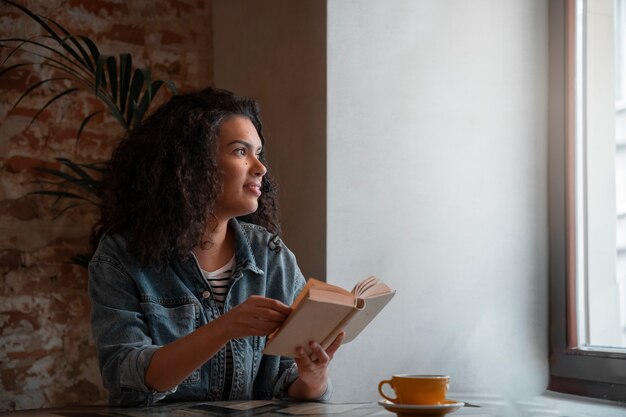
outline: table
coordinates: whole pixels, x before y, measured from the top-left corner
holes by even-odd
[[[16,411],[0,413],[0,416],[25,417],[169,417],[212,417],[217,416],[240,417],[283,417],[294,416],[321,417],[326,416],[349,417],[384,417],[395,416],[375,403],[331,403],[264,401],[220,401],[218,402],[205,402],[158,404],[152,407],[140,408],[123,408],[103,406],[81,406],[61,408]],[[454,413],[447,415],[457,417],[468,416],[479,417],[499,417],[495,414],[486,413],[479,408],[475,409],[463,408]]]

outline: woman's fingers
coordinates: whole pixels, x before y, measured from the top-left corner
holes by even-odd
[[[263,321],[272,322],[280,324],[286,319],[287,315],[272,309],[266,308],[257,308],[253,314],[258,319]]]
[[[299,346],[296,350],[297,355],[299,355],[295,358],[296,364],[297,362],[298,369],[302,370],[303,369],[312,369],[315,365],[315,364],[311,358],[306,352],[304,348],[300,347]]]
[[[251,313],[253,317],[259,320],[264,321],[281,324],[291,312],[291,308],[287,306],[280,301],[260,296],[251,296],[249,300],[252,308]]]
[[[281,302],[277,300],[264,297],[260,296],[251,296],[250,299],[253,300],[255,307],[259,308],[272,310],[282,314],[286,316],[290,314],[292,310],[290,307]]]
[[[278,325],[272,323],[259,321],[257,320],[250,324],[252,335],[257,336],[266,336],[268,335],[278,328]]]
[[[317,364],[322,365],[326,365],[330,360],[330,358],[327,352],[322,347],[319,343],[315,342],[310,342],[309,345],[311,348],[314,355],[315,355]]]
[[[230,317],[229,321],[232,322],[233,333],[235,337],[256,336],[264,336],[270,334],[280,326],[291,312],[291,308],[280,301],[257,295],[252,295],[244,303],[240,304],[229,311],[226,315]]]

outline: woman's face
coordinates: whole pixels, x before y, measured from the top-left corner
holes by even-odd
[[[265,166],[258,160],[262,149],[262,142],[253,124],[246,116],[234,116],[223,122],[219,130],[218,147],[218,164],[223,176],[223,189],[216,202],[216,214],[219,219],[227,219],[252,213],[258,209],[258,199],[261,195],[261,186],[262,178],[267,171]]]

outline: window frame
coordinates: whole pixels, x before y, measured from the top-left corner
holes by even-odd
[[[576,56],[576,0],[551,0],[549,4],[550,33],[549,38],[549,141],[548,145],[549,165],[548,169],[549,177],[549,237],[550,259],[549,271],[550,317],[550,350],[549,354],[550,374],[548,390],[616,401],[626,402],[626,354],[618,351],[608,351],[591,350],[579,347],[576,324],[576,239],[575,184],[576,82],[575,74]]]

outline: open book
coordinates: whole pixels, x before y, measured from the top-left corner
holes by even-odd
[[[325,350],[334,340],[343,329],[346,333],[343,343],[351,342],[373,319],[395,295],[395,291],[382,282],[374,275],[358,282],[351,292],[336,286],[310,278],[297,298],[292,305],[293,310],[279,329],[269,335],[263,353],[270,355],[277,355],[295,357],[297,347],[301,345],[310,356],[309,341],[318,341]]]

